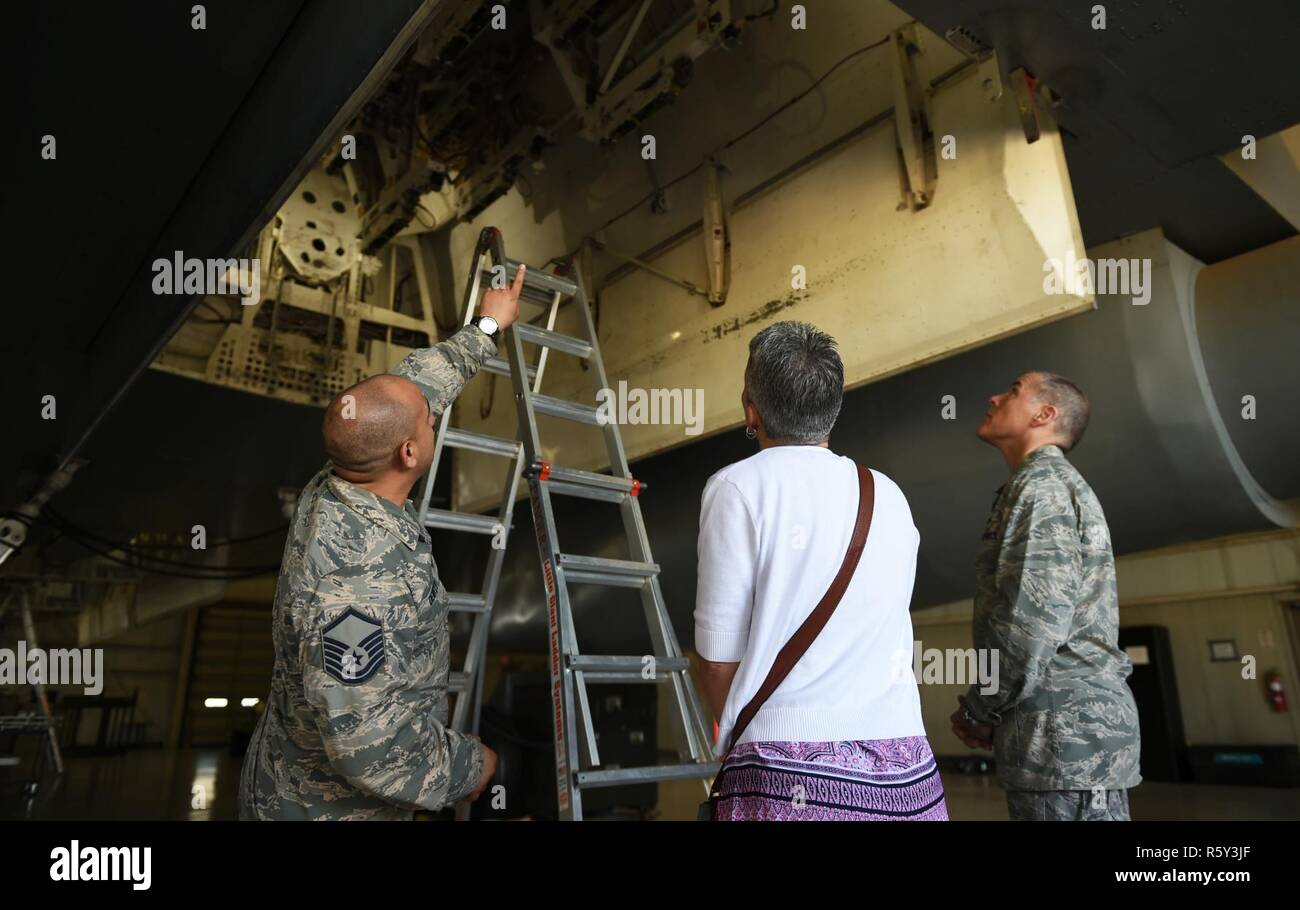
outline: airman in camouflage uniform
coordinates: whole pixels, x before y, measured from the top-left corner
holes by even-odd
[[[1127,790],[1140,782],[1138,716],[1127,680],[1132,664],[1118,646],[1118,598],[1111,540],[1102,508],[1091,488],[1063,454],[1080,439],[1088,417],[1088,400],[1074,384],[1053,374],[1033,373],[1021,377],[1008,392],[993,398],[979,435],[1002,450],[1014,472],[995,497],[978,559],[973,634],[975,647],[999,651],[997,690],[986,695],[973,685],[954,721],[956,732],[971,744],[992,745],[1013,819],[1128,819]]]
[[[496,348],[495,340],[477,326],[467,326],[438,346],[413,352],[390,375],[365,380],[379,390],[353,387],[353,405],[371,424],[349,429],[372,435],[384,429],[385,407],[395,404],[403,391],[414,395],[429,433],[419,437],[421,451],[395,486],[403,508],[359,482],[345,480],[333,461],[313,478],[300,495],[284,553],[273,610],[274,667],[270,694],[243,764],[239,800],[242,819],[404,819],[415,809],[438,810],[482,789],[486,759],[496,759],[477,739],[447,728],[449,659],[448,596],[439,580],[429,538],[406,494],[431,461],[432,424]],[[516,279],[508,305],[496,300],[502,328],[513,318],[523,272]],[[326,412],[326,444],[330,445],[330,420],[339,418],[340,399]],[[353,438],[354,450],[373,441]],[[409,430],[395,423],[398,441]],[[377,476],[388,478],[394,473],[383,467]]]

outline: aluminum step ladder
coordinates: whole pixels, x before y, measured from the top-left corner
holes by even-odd
[[[450,727],[458,732],[478,735],[483,695],[483,678],[493,605],[508,543],[517,488],[525,461],[524,446],[516,439],[501,438],[450,426],[453,407],[449,405],[441,414],[436,434],[434,456],[425,481],[418,514],[421,524],[429,529],[487,535],[491,548],[479,593],[448,591],[450,612],[473,614],[472,629],[463,666],[449,674],[448,689],[455,698]],[[501,503],[495,516],[433,508],[430,503],[444,447],[502,457],[508,463],[504,473]],[[487,256],[486,252],[479,252],[467,284],[462,325],[468,325],[477,310]],[[484,369],[508,375],[509,371],[504,360],[498,357]],[[468,817],[468,803],[457,808],[457,818]]]
[[[548,306],[545,329],[520,319],[505,332],[510,373],[518,411],[518,430],[525,452],[531,505],[547,599],[558,809],[561,820],[581,820],[583,789],[690,779],[711,779],[719,769],[711,750],[711,732],[691,678],[689,660],[681,651],[667,611],[639,505],[643,485],[630,473],[617,421],[601,420],[596,406],[545,395],[539,390],[547,356],[551,350],[586,362],[594,403],[598,391],[609,387],[594,325],[582,283],[529,267],[521,299]],[[678,761],[673,764],[628,768],[602,766],[589,703],[589,685],[655,682],[670,687],[673,706],[671,716]],[[654,650],[653,655],[590,655],[579,651],[568,589],[574,584],[635,588],[639,593]],[[602,558],[565,553],[559,547],[551,496],[572,496],[618,505],[631,560]],[[552,465],[545,460],[536,418],[540,414],[579,422],[601,429],[612,471],[606,474]],[[501,232],[487,227],[480,237],[478,251],[490,253],[497,280],[512,279],[519,264],[507,258]],[[554,331],[557,312],[565,301],[574,304],[581,337],[565,336]],[[526,342],[540,347],[536,369],[528,365],[523,346]]]

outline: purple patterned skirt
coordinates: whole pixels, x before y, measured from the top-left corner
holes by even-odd
[[[927,739],[922,736],[886,740],[835,742],[747,742],[734,748],[719,771],[716,819],[720,821],[948,821],[942,781]]]

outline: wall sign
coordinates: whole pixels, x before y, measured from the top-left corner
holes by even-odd
[[[1238,654],[1235,640],[1211,640],[1208,642],[1212,661],[1234,661],[1238,659]]]

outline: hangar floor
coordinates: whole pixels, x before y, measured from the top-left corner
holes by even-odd
[[[183,820],[234,820],[240,759],[219,748],[176,751],[146,750],[123,756],[69,758],[66,774],[57,791],[48,793],[33,812],[33,818],[102,820],[144,818]],[[1280,820],[1300,818],[1300,788],[1279,788],[1178,784],[1151,782],[1138,787],[1130,797],[1134,820],[1219,821]],[[1002,788],[992,778],[947,772],[944,777],[951,819],[959,821],[1005,820],[1007,816]],[[665,818],[693,819],[694,791],[684,799],[665,799]]]

